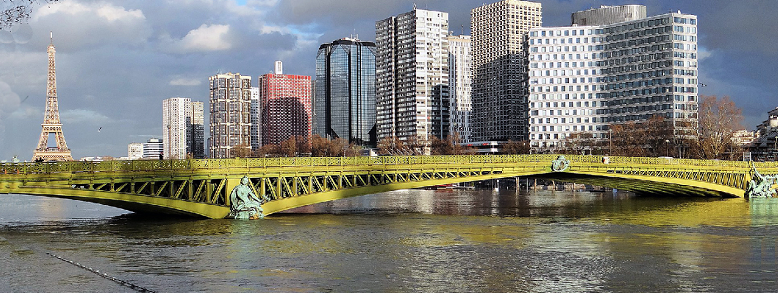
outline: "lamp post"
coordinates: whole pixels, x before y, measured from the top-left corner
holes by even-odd
[[[609,132],[609,154],[611,157],[612,143],[612,133],[613,131],[610,127]]]
[[[666,150],[666,156],[669,157],[669,146],[670,140],[666,139],[668,140],[665,140]]]

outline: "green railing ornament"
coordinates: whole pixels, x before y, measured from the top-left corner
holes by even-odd
[[[751,172],[752,176],[747,188],[745,192],[745,198],[754,197],[774,197],[778,191],[771,186],[778,180],[777,176],[765,176],[759,173],[753,163]]]
[[[551,167],[552,171],[557,172],[562,172],[566,170],[569,167],[570,161],[565,158],[565,156],[561,155],[556,158],[558,159],[552,161],[552,165]]]

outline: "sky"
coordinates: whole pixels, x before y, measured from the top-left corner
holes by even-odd
[[[470,9],[492,1],[420,0],[188,0],[166,1],[116,0],[60,0],[52,5],[35,5],[28,21],[0,30],[0,160],[9,160],[16,155],[22,160],[30,160],[39,140],[45,107],[47,71],[47,49],[52,31],[56,54],[57,91],[63,132],[74,159],[90,156],[127,156],[127,144],[162,137],[162,100],[173,97],[185,97],[204,102],[208,113],[208,77],[220,73],[234,72],[252,76],[254,87],[258,76],[272,71],[274,61],[282,60],[285,74],[314,75],[318,45],[349,36],[374,42],[376,21],[413,10],[415,3],[418,8],[448,12],[451,32],[470,34]],[[647,6],[648,16],[678,11],[698,16],[699,80],[708,86],[699,88],[702,95],[729,96],[743,112],[745,129],[752,130],[767,118],[767,112],[778,106],[778,3],[773,0],[685,0],[606,1],[586,0],[540,0],[544,27],[569,26],[571,12],[607,5],[641,4]]]

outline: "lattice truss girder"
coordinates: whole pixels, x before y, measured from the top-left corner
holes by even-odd
[[[701,170],[682,170],[660,169],[650,169],[629,168],[625,169],[616,169],[608,171],[607,173],[632,175],[653,177],[672,178],[698,181],[722,185],[741,189],[745,189],[749,181],[748,174],[740,172]]]
[[[487,169],[483,170],[416,170],[381,171],[362,173],[357,172],[351,173],[340,172],[336,173],[306,173],[250,175],[250,181],[255,191],[261,196],[273,200],[336,190],[407,182],[468,177],[476,177],[501,173],[500,170]],[[129,194],[145,196],[152,196],[219,205],[228,205],[230,192],[227,186],[229,178],[198,178],[193,176],[186,178],[133,178],[128,181],[110,179],[110,181],[71,184],[72,188]]]

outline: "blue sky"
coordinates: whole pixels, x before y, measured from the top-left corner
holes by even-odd
[[[317,48],[321,44],[354,34],[367,41],[374,41],[374,21],[411,10],[415,2],[419,8],[448,12],[451,31],[469,33],[470,10],[486,1],[426,0],[422,1],[340,0],[197,0],[175,1],[109,0],[61,0],[53,5],[35,7],[29,22],[0,31],[0,160],[8,160],[16,154],[23,160],[30,160],[39,138],[45,105],[47,60],[46,50],[52,30],[57,51],[57,80],[60,112],[65,137],[75,158],[87,156],[126,156],[128,143],[145,141],[162,135],[162,100],[172,97],[187,97],[207,103],[207,77],[219,72],[235,72],[252,76],[255,84],[258,76],[271,71],[275,60],[283,60],[285,73],[313,75]],[[642,4],[647,6],[648,15],[677,11],[698,15],[700,82],[708,84],[699,91],[705,95],[730,96],[744,112],[746,129],[754,129],[778,103],[777,1],[758,1],[694,0],[688,1],[654,0],[638,1],[546,0],[542,2],[543,26],[567,26],[572,12],[602,5]]]

